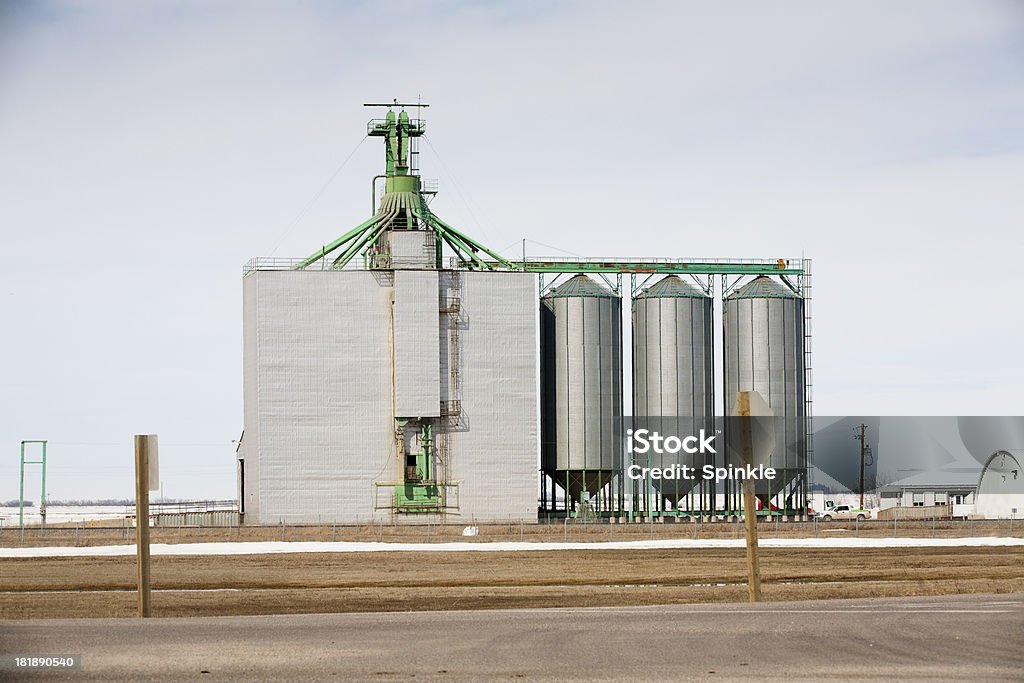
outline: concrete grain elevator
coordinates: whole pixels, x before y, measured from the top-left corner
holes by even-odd
[[[425,130],[425,122],[394,102],[383,119],[369,121],[368,135],[383,138],[386,156],[384,191],[374,216],[301,262],[255,262],[243,278],[244,334],[244,431],[238,454],[240,498],[246,523],[360,522],[389,519],[536,520],[538,432],[539,331],[537,275],[514,271],[505,260],[444,222],[430,210],[420,178],[409,165],[417,139]]]
[[[418,141],[425,134],[424,104],[381,104],[385,117],[370,120],[366,133],[384,142],[384,173],[374,178],[373,216],[303,259],[253,258],[243,274],[244,431],[237,452],[239,498],[245,524],[312,523],[531,522],[583,517],[611,522],[714,520],[737,516],[739,488],[685,480],[639,482],[625,478],[624,418],[685,434],[714,433],[717,418],[731,409],[737,391],[758,390],[786,425],[768,462],[783,473],[778,483],[757,490],[762,514],[793,519],[806,514],[809,463],[813,450],[805,425],[810,416],[810,261],[806,259],[539,258],[507,259],[444,221],[431,207],[437,190],[418,174]],[[724,377],[716,384],[716,359],[722,363]],[[731,464],[723,448],[714,464]]]

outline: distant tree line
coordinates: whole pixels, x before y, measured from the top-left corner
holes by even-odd
[[[115,506],[134,505],[134,499],[122,498],[118,499],[110,498],[104,499],[89,499],[47,500],[47,507],[64,506]],[[13,499],[6,501],[0,501],[0,507],[19,507],[20,504],[18,499]],[[34,506],[34,501],[25,500],[23,504],[26,508]]]

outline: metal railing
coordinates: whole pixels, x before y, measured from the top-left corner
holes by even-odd
[[[382,131],[387,129],[388,122],[387,119],[370,119],[367,124],[367,134],[371,134],[377,131]],[[422,133],[425,129],[426,125],[426,119],[420,118],[409,118],[409,125],[410,131]],[[397,118],[395,122],[397,126]]]
[[[590,263],[621,262],[661,264],[683,263],[700,264],[749,265],[773,265],[778,266],[780,261],[784,264],[784,269],[802,269],[804,258],[733,258],[729,257],[707,258],[667,257],[641,257],[619,256],[597,257],[555,256],[528,256],[525,262]],[[513,263],[522,263],[521,259],[515,259]]]
[[[149,502],[150,515],[160,514],[223,511],[238,511],[240,502],[236,500],[215,500],[213,501],[186,501],[164,502]],[[127,507],[134,515],[134,505]]]
[[[766,266],[765,272],[782,271],[804,273],[804,259],[735,258],[688,258],[644,257],[640,258],[618,257],[542,257],[532,256],[527,258],[525,263],[547,267],[547,272],[557,272],[560,265],[565,264],[565,272],[576,272],[578,265],[593,265],[596,269],[608,272],[630,272],[635,265],[663,266],[671,271],[673,266],[710,266],[709,272],[715,274],[729,273],[733,266],[737,274],[743,273],[751,267]],[[243,267],[243,276],[255,271],[268,270],[278,271],[295,269],[304,259],[269,257],[256,257],[248,261]],[[459,269],[465,267],[467,260],[451,255],[445,260],[450,269]],[[366,270],[368,265],[357,259],[353,259],[343,268],[347,270]],[[319,268],[311,266],[306,269],[332,270],[329,254],[327,259],[321,259]],[[523,261],[511,260],[512,265],[518,267]]]
[[[249,260],[243,267],[243,277],[257,271],[279,271],[296,270],[299,265],[303,263],[305,259],[291,258],[265,257],[256,257]],[[303,270],[340,270],[331,267],[332,255],[328,254],[328,258],[319,260],[319,265],[312,264]],[[365,264],[357,259],[352,259],[342,270],[366,270]]]

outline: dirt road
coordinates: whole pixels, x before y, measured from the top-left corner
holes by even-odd
[[[586,607],[742,601],[746,596],[743,549],[699,550],[623,550],[428,553],[416,552],[183,557],[153,557],[154,616],[196,616],[549,607]],[[1024,591],[1024,550],[1020,547],[970,548],[842,549],[762,549],[761,560],[766,601]],[[0,618],[123,617],[136,613],[134,557],[0,558]]]

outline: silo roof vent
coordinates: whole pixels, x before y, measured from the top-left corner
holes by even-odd
[[[617,295],[609,288],[595,281],[583,274],[579,274],[548,292],[543,298],[578,297],[606,297],[617,298]]]
[[[706,298],[707,294],[674,274],[664,278],[635,297],[636,299],[647,298]]]
[[[770,298],[799,298],[801,297],[783,284],[767,276],[762,275],[739,288],[727,297],[727,299]]]

